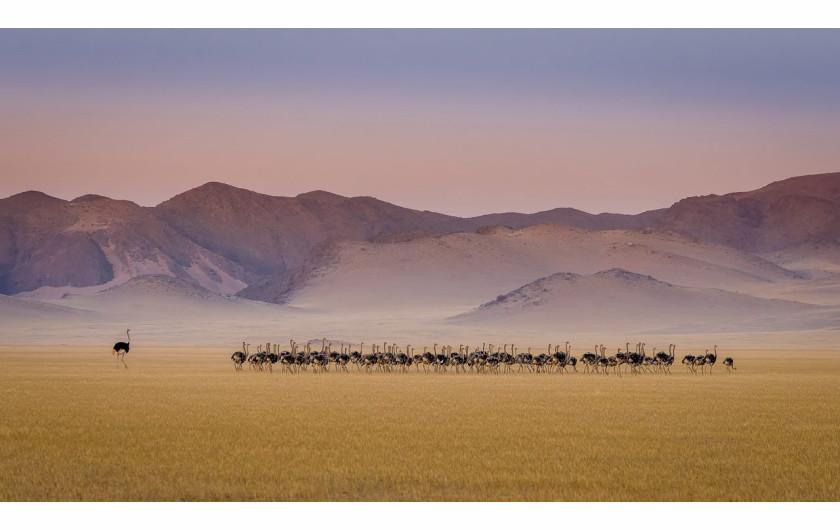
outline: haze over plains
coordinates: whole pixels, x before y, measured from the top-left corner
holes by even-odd
[[[216,31],[112,30],[0,30],[0,114],[0,197],[35,188],[66,200],[91,192],[153,206],[185,189],[215,180],[274,195],[290,196],[318,188],[349,196],[369,195],[408,207],[464,216],[507,211],[533,212],[567,205],[591,212],[635,213],[665,206],[686,196],[754,189],[789,176],[834,171],[840,164],[835,139],[840,136],[840,65],[834,51],[840,47],[840,32],[833,30],[267,30]]]

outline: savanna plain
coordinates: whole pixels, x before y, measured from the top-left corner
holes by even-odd
[[[129,369],[118,369],[114,358],[100,347],[1,347],[0,352],[0,499],[4,501],[835,501],[840,500],[840,423],[840,351],[730,351],[738,371],[729,374],[719,362],[711,375],[692,374],[676,363],[672,375],[534,374],[477,374],[363,373],[292,374],[234,371],[229,352],[221,348],[136,347],[126,358]]]

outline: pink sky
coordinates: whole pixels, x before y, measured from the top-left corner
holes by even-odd
[[[837,125],[817,116],[802,115],[797,119],[772,115],[746,121],[735,109],[713,111],[662,109],[643,113],[603,106],[560,108],[535,102],[513,108],[482,100],[449,105],[421,99],[410,105],[397,101],[285,101],[272,105],[195,100],[157,102],[141,98],[130,105],[88,101],[85,105],[27,98],[27,106],[5,112],[0,137],[0,196],[35,188],[66,200],[90,192],[152,205],[207,181],[220,181],[264,193],[289,196],[319,188],[347,196],[371,195],[403,206],[465,216],[502,211],[532,212],[566,205],[594,213],[605,211],[631,213],[667,206],[685,196],[753,189],[785,177],[840,170],[840,157],[831,133]]]

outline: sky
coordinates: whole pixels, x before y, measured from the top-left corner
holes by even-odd
[[[787,177],[840,170],[840,30],[8,30],[0,30],[0,197],[35,189],[66,200],[91,192],[150,206],[209,181],[220,181],[263,193],[286,196],[321,189],[347,196],[368,195],[407,207],[463,216],[509,211],[533,212],[564,206],[591,212],[636,213],[669,205],[686,196],[750,190]]]

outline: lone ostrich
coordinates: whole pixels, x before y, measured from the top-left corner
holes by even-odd
[[[124,342],[119,342],[115,343],[113,347],[112,354],[116,356],[117,360],[123,364],[127,369],[127,365],[124,361],[124,356],[129,352],[130,346],[130,329],[127,329],[126,332],[128,341]]]

